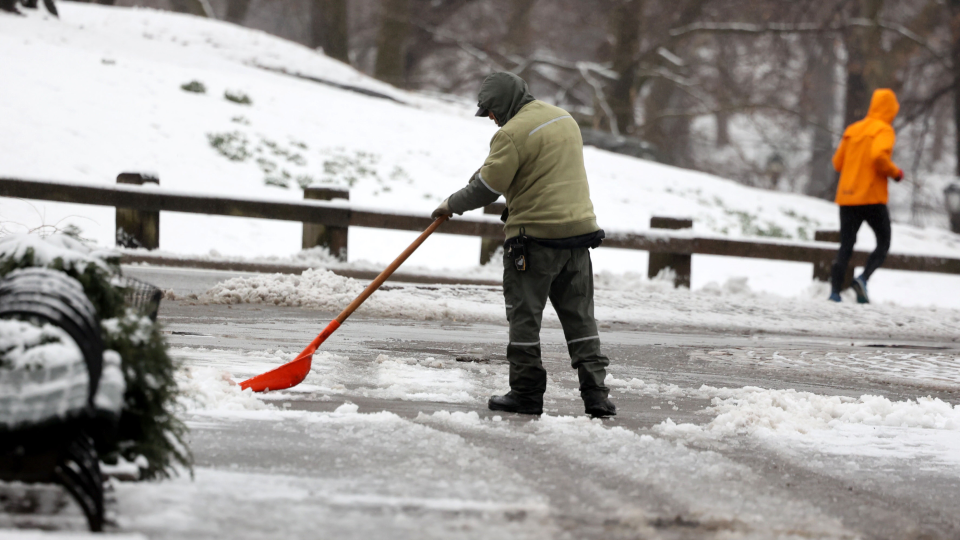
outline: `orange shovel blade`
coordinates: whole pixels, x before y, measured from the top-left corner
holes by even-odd
[[[302,355],[294,360],[262,374],[256,376],[240,383],[241,389],[251,388],[255,392],[262,392],[272,390],[280,390],[290,388],[302,382],[309,373],[312,363],[312,352],[306,356]]]
[[[249,388],[256,392],[287,389],[297,385],[304,380],[309,373],[311,368],[313,355],[317,348],[340,326],[338,320],[333,320],[328,325],[294,360],[262,374],[256,376],[240,383],[240,387],[244,390]]]

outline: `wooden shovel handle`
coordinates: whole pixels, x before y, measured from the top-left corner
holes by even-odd
[[[386,268],[366,287],[364,291],[334,319],[341,325],[370,295],[372,295],[395,271],[438,227],[450,218],[449,214],[438,218],[407,248]]]

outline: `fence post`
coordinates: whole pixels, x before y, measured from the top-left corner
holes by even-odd
[[[145,211],[117,207],[116,212],[116,243],[117,247],[132,248],[159,249],[159,211]],[[139,173],[125,172],[118,175],[116,180],[118,184],[142,185],[146,183],[153,183],[159,185],[159,177],[146,173]]]
[[[944,200],[949,219],[952,232],[956,233],[960,233],[960,182],[953,182],[946,187],[944,191]]]
[[[813,275],[814,280],[830,283],[834,256],[826,256],[814,262]],[[840,243],[840,231],[826,230],[816,230],[814,237],[814,241]],[[852,263],[848,265],[844,279],[842,290],[849,288],[852,283],[855,267]]]
[[[484,265],[491,261],[493,255],[501,245],[500,240],[496,239],[481,237],[480,261],[480,265]],[[484,214],[501,215],[507,206],[502,202],[495,202],[484,207]]]
[[[347,261],[348,249],[348,227],[329,226],[322,224],[303,222],[302,249],[307,249],[319,246],[326,247],[330,253],[343,261]],[[349,200],[349,191],[344,189],[326,187],[312,186],[304,189],[304,199],[329,201],[336,199]]]
[[[674,287],[690,287],[691,279],[691,255],[687,254],[667,253],[654,253],[649,253],[648,278],[655,278],[664,268],[671,268],[675,272]],[[674,230],[689,229],[694,225],[692,219],[652,216],[650,224],[651,229],[670,229]]]

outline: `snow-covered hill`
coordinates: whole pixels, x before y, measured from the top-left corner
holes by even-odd
[[[235,25],[172,13],[65,2],[59,20],[33,11],[28,17],[0,16],[0,175],[104,184],[112,183],[121,171],[155,171],[164,188],[288,200],[302,198],[301,184],[349,184],[352,201],[371,207],[429,213],[441,199],[462,185],[482,161],[495,126],[487,120],[472,117],[472,103],[399,91],[305,47]],[[811,238],[816,228],[837,228],[836,206],[804,196],[753,189],[720,178],[587,148],[585,154],[592,195],[601,225],[609,231],[646,230],[652,215],[693,217],[697,233],[735,236],[777,236],[798,239]],[[293,254],[300,248],[300,226],[294,223],[164,213],[160,245],[165,251],[253,256]],[[6,199],[0,202],[0,219],[6,231],[73,224],[102,246],[113,245],[113,209]],[[740,275],[749,276],[752,287],[796,294],[810,285],[810,265],[705,257],[694,258],[694,287]],[[479,239],[441,236],[431,239],[410,262],[434,268],[463,268],[476,265]],[[351,260],[388,261],[410,241],[412,233],[353,228],[350,239]],[[943,230],[894,226],[893,251],[960,255],[960,238]],[[918,303],[939,302],[937,290],[960,284],[954,277],[888,273],[876,279],[907,280],[889,299]],[[646,270],[646,253],[599,249],[594,257],[598,271]],[[388,100],[280,74],[263,67],[298,73],[391,96]],[[918,294],[913,282],[931,283],[928,298]],[[861,247],[871,247],[874,238],[865,228]],[[204,93],[185,90],[203,85]]]

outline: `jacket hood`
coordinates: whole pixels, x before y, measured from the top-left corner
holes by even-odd
[[[507,72],[499,72],[487,76],[482,83],[478,96],[478,107],[492,111],[501,127],[514,117],[523,106],[535,100],[529,92],[527,83],[517,75]]]
[[[889,89],[877,89],[873,94],[867,117],[877,119],[890,124],[897,115],[900,106],[894,92]]]

